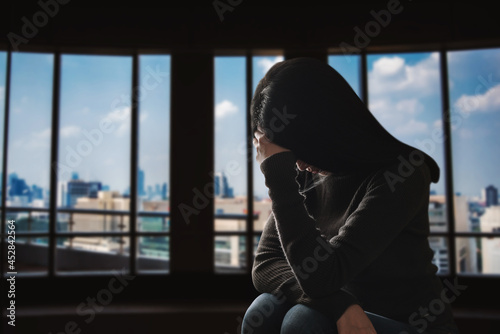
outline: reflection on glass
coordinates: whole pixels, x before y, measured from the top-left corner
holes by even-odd
[[[132,58],[123,56],[63,55],[61,61],[60,125],[59,132],[58,188],[57,198],[59,207],[113,210],[129,210],[130,152],[130,129]]]
[[[46,274],[48,271],[47,267],[48,265],[48,237],[22,237],[16,236],[14,245],[14,249],[9,249],[9,245],[12,245],[7,238],[4,240],[5,244],[5,253],[4,266],[6,272],[16,272],[21,275],[34,273],[41,274]],[[9,256],[15,256],[14,261],[9,261]],[[15,253],[8,253],[9,250]]]
[[[361,97],[360,68],[361,56],[357,55],[330,55],[328,58],[328,64],[341,74],[344,78],[350,85],[359,97]]]
[[[166,212],[170,211],[169,204],[169,173],[170,167],[169,163],[170,141],[170,55],[142,55],[138,58],[140,63],[139,78],[140,87],[133,93],[138,94],[139,106],[139,168],[137,182],[138,207],[139,211],[159,211]]]
[[[61,237],[56,239],[57,248],[56,251],[56,270],[59,272],[84,271],[119,271],[129,269],[129,238],[124,236],[108,237],[93,236],[93,237],[78,236],[76,237]]]
[[[215,252],[214,256],[215,260],[216,272],[221,273],[225,273],[244,272],[247,265],[246,262],[246,238],[243,236],[215,236]]]
[[[139,239],[137,250],[137,266],[139,271],[144,272],[160,272],[165,273],[169,271],[170,253],[169,248],[170,238],[167,236],[145,236],[137,238]]]
[[[7,182],[7,206],[22,207],[48,207],[49,203],[50,151],[51,129],[52,95],[53,67],[54,58],[53,54],[28,53],[12,52],[10,95]]]

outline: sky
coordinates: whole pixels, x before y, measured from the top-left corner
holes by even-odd
[[[63,55],[61,66],[59,176],[61,181],[68,180],[73,172],[77,172],[82,180],[99,181],[122,194],[129,188],[130,128],[130,106],[132,57],[127,56]],[[452,122],[452,146],[454,181],[454,191],[467,196],[481,196],[481,189],[491,184],[500,188],[500,66],[500,49],[447,52]],[[442,174],[439,182],[431,187],[436,193],[444,194],[444,172],[442,130],[439,53],[424,53],[373,54],[367,56],[369,109],[386,129],[398,139],[423,150],[434,158],[441,168]],[[50,54],[34,54],[12,53],[12,59],[8,159],[8,173],[15,173],[30,185],[35,184],[48,190],[50,148],[53,69],[54,57]],[[216,57],[214,61],[215,77],[215,171],[224,171],[236,195],[246,195],[245,126],[247,105],[245,87],[245,57]],[[170,55],[149,55],[140,57],[140,85],[133,90],[139,92],[140,110],[139,167],[144,170],[146,185],[169,183],[170,73]],[[351,85],[359,95],[359,56],[329,56],[328,61]],[[282,55],[253,57],[252,89],[274,63],[283,60]],[[0,112],[3,108],[5,97],[6,53],[0,51]],[[254,163],[254,194],[266,198],[267,192],[258,164]],[[3,116],[0,121],[3,130]]]

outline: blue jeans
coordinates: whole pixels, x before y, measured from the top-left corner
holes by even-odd
[[[323,314],[307,306],[300,304],[293,304],[286,302],[283,298],[279,299],[272,294],[264,293],[257,297],[247,310],[243,319],[241,334],[337,334],[336,323]],[[407,324],[374,314],[369,312],[365,312],[369,318],[378,334],[420,334],[412,327]]]

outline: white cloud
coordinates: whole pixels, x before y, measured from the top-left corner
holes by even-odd
[[[60,129],[60,136],[63,138],[74,137],[80,134],[81,130],[81,128],[77,126],[65,126]]]
[[[262,69],[262,74],[265,75],[270,68],[275,64],[279,62],[284,60],[284,57],[282,56],[277,56],[273,58],[272,57],[268,57],[260,59],[257,63],[257,66]]]
[[[463,128],[461,129],[460,129],[458,133],[461,138],[464,139],[469,139],[473,138],[473,133],[472,131],[468,129]]]
[[[38,132],[35,132],[31,135],[34,137],[38,139],[46,139],[51,137],[51,128],[47,128]]]
[[[434,121],[433,126],[434,128],[438,129],[442,129],[442,123],[443,125],[442,119],[436,119],[438,120]]]
[[[417,134],[424,133],[427,131],[428,127],[426,123],[418,121],[414,119],[411,119],[407,122],[396,126],[395,130],[395,134],[398,135],[412,135]]]
[[[31,150],[36,150],[40,151],[40,149],[48,149],[50,146],[51,132],[51,128],[47,128],[40,131],[33,132],[28,136],[24,136],[21,138],[13,141],[13,146],[20,149]]]
[[[373,67],[369,74],[369,88],[370,94],[375,96],[383,94],[396,93],[404,94],[409,96],[418,97],[433,94],[440,88],[439,57],[438,53],[431,53],[430,56],[412,65],[407,64],[403,58],[395,56],[393,57],[384,56],[374,62]]]
[[[3,100],[4,98],[5,91],[5,87],[4,86],[0,86],[0,100]]]
[[[465,95],[460,96],[454,104],[460,111],[465,112],[492,112],[500,110],[500,83],[482,94],[472,95]]]
[[[109,166],[111,166],[115,164],[115,160],[112,158],[108,158],[104,160],[103,164]]]
[[[370,103],[370,110],[381,123],[385,127],[389,130],[394,129],[399,129],[408,128],[408,124],[419,125],[420,123],[415,120],[415,116],[425,109],[421,102],[416,99],[405,99],[393,101],[390,97],[386,98],[380,98]],[[415,133],[415,131],[421,130],[423,126],[416,126],[418,127],[411,132]]]
[[[439,53],[431,53],[428,57],[409,65],[403,57],[395,56],[382,56],[373,63],[373,68],[369,74],[370,110],[385,128],[395,135],[404,135],[402,136],[421,134],[427,132],[432,124],[420,121],[418,117],[425,109],[422,99],[436,94],[440,89]]]
[[[374,62],[373,69],[373,73],[377,75],[384,76],[392,76],[403,70],[405,62],[403,58],[397,57],[383,57]]]
[[[105,116],[104,118],[117,125],[116,130],[113,132],[118,136],[122,136],[128,133],[130,129],[130,118],[131,112],[130,107],[118,108],[112,111]]]
[[[232,102],[228,100],[223,100],[222,102],[218,103],[215,107],[215,114],[216,118],[222,118],[227,116],[233,114],[237,113],[238,109],[238,107]]]
[[[396,105],[396,110],[402,113],[410,114],[413,115],[423,111],[424,107],[417,99],[413,98],[414,99],[405,99],[397,102]]]

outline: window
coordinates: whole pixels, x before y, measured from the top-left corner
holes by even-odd
[[[252,145],[253,177],[253,184],[254,188],[253,190],[254,198],[253,202],[254,212],[258,218],[254,220],[253,230],[257,232],[261,232],[265,224],[271,213],[271,201],[268,195],[268,190],[265,184],[265,180],[258,163],[256,162],[255,157],[256,152],[254,147]],[[271,67],[278,62],[283,61],[284,57],[280,55],[272,55],[268,56],[252,56],[252,97],[259,82]],[[254,237],[254,252],[260,239],[260,233]]]
[[[58,216],[59,232],[129,232],[129,218],[125,213],[118,215],[77,211],[80,209],[89,210],[129,212],[130,202],[130,130],[131,116],[130,99],[132,83],[132,56],[72,55],[61,55],[60,119],[59,140],[58,206],[60,214]],[[61,271],[111,270],[107,257],[117,254],[127,268],[131,239],[122,235],[108,237],[95,235],[58,237],[58,249],[56,261],[56,270]],[[87,262],[65,261],[72,250],[81,254],[102,253],[99,257],[95,256],[90,266],[83,266]],[[70,208],[78,210],[66,211],[62,208]]]
[[[10,83],[8,138],[7,160],[6,191],[4,198],[6,209],[5,216],[6,220],[15,220],[18,253],[22,254],[23,247],[27,255],[34,254],[34,256],[27,256],[17,255],[16,260],[16,270],[27,273],[46,273],[48,254],[46,246],[48,242],[47,234],[49,222],[48,216],[49,196],[51,131],[52,91],[54,59],[53,54],[35,53],[17,53],[11,53],[11,76]],[[23,237],[23,233],[42,233],[37,235]]]
[[[215,271],[222,272],[245,271],[247,267],[246,254],[246,238],[240,233],[233,233],[246,231],[248,206],[247,191],[247,152],[246,113],[247,109],[246,86],[246,58],[242,56],[220,56],[214,58],[215,102],[215,157],[214,192],[215,224],[214,229],[216,233],[214,245]]]
[[[170,178],[170,55],[139,55],[139,85],[132,93],[137,94],[139,107],[139,161],[137,181],[137,200],[138,206],[137,231],[150,233],[152,234],[139,237],[138,242],[137,254],[138,258],[137,265],[139,271],[148,272],[164,272],[169,271],[170,255],[170,194],[169,190]]]
[[[117,55],[0,52],[0,99],[8,116],[6,150],[2,154],[7,164],[2,207],[4,218],[16,220],[19,254],[19,272],[32,275],[88,273],[106,273],[125,268],[136,274],[170,273],[170,212],[170,56],[165,54]],[[498,151],[499,105],[496,98],[500,77],[498,66],[499,49],[439,51],[438,52],[378,53],[346,56],[330,55],[327,62],[343,75],[358,95],[367,95],[371,112],[397,138],[424,151],[433,157],[441,168],[440,182],[431,185],[429,212],[431,227],[430,246],[435,251],[434,262],[442,275],[496,275],[500,273],[498,265],[500,219],[498,211],[498,157],[491,153]],[[263,227],[271,211],[271,204],[250,138],[248,108],[257,84],[271,66],[284,58],[280,54],[256,55],[248,54],[238,56],[218,56],[214,58],[214,218],[214,273],[249,273],[253,255]],[[50,166],[51,151],[58,152],[58,165]],[[58,181],[51,190],[51,173],[55,169]],[[57,133],[52,127],[54,113],[59,117]],[[54,211],[57,218],[52,227],[50,217]],[[449,112],[442,112],[447,100],[450,106]],[[443,138],[448,128],[452,139]],[[76,256],[87,259],[83,261],[71,261]],[[50,194],[56,193],[56,200],[52,204]],[[138,145],[131,145],[135,133]]]
[[[429,212],[430,228],[432,232],[445,232],[447,228],[445,185],[444,150],[443,139],[435,134],[443,134],[442,107],[440,84],[440,72],[439,53],[435,52],[431,53],[380,54],[367,56],[369,107],[376,118],[390,133],[403,142],[423,151],[432,157],[440,167],[440,179],[437,184],[431,183]],[[447,250],[447,242],[441,238],[434,238],[430,244],[435,253],[435,263],[438,267],[440,273],[445,274],[448,267]]]
[[[10,88],[7,162],[7,189],[4,205],[7,209],[5,218],[15,220],[17,249],[16,263],[20,274],[75,273],[108,273],[118,270],[167,273],[169,268],[169,207],[168,200],[170,132],[170,55],[115,56],[103,55],[20,53],[12,53],[10,82],[0,81],[1,101],[7,84]],[[54,205],[57,218],[54,225],[55,234],[50,233],[50,211]],[[0,53],[1,80],[5,80],[6,53]],[[137,189],[131,189],[131,173],[137,167]],[[57,176],[57,187],[50,189],[51,167]],[[59,128],[53,130],[51,121],[54,109],[57,113]],[[57,162],[50,164],[51,150],[54,146],[58,153]],[[130,144],[133,132],[140,133],[137,146]],[[133,166],[132,152],[138,152],[138,166]],[[55,202],[50,202],[50,192],[58,194]],[[52,142],[53,131],[57,131],[58,142]],[[48,254],[51,243],[55,250],[54,255]],[[58,96],[60,102],[54,106],[53,96]],[[138,115],[134,121],[134,109]],[[53,78],[53,73],[61,74]],[[56,92],[53,87],[61,87]]]
[[[328,55],[328,64],[343,76],[353,89],[360,98],[362,98],[361,89],[361,56],[357,55]]]
[[[247,57],[239,56],[219,56],[214,59],[215,71],[215,169],[214,177],[215,193],[215,264],[216,272],[248,272],[252,266],[246,264],[252,260],[263,227],[271,211],[271,204],[265,185],[263,176],[255,159],[255,150],[248,136],[253,137],[253,134],[246,134],[249,127],[248,105],[258,83],[271,66],[284,59],[281,55]],[[249,182],[249,167],[253,182]],[[253,193],[253,200],[249,200],[249,193]],[[251,87],[247,82],[251,78]]]
[[[500,57],[500,49],[483,49],[481,50],[453,51],[448,52],[449,93],[452,148],[453,183],[455,195],[455,230],[464,234],[456,238],[457,250],[466,247],[469,251],[459,254],[457,260],[460,264],[459,272],[467,273],[500,274],[500,239],[491,236],[500,226],[500,210],[498,194],[500,183],[499,157],[500,145],[500,102],[498,97],[500,93],[500,69],[498,65]],[[470,232],[478,233],[474,237]]]

